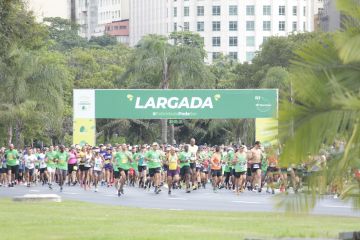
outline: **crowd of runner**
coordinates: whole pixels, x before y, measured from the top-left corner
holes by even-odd
[[[277,188],[281,193],[291,188],[296,192],[301,188],[301,180],[307,171],[318,171],[326,165],[326,155],[320,155],[313,159],[310,168],[304,165],[296,166],[282,166],[278,160],[278,151],[270,146],[263,148],[258,140],[249,148],[244,145],[218,146],[196,145],[195,139],[191,139],[189,144],[182,144],[177,146],[165,145],[160,145],[155,142],[151,145],[138,145],[132,146],[125,144],[91,146],[87,145],[83,146],[76,145],[69,148],[62,146],[51,146],[47,148],[34,148],[28,147],[23,150],[16,150],[12,144],[6,149],[0,148],[0,185],[11,187],[22,184],[30,187],[36,184],[41,184],[52,190],[57,184],[61,192],[65,186],[73,186],[78,185],[85,190],[92,190],[97,192],[100,186],[105,187],[115,187],[119,197],[124,193],[124,186],[138,187],[150,191],[151,188],[157,195],[165,188],[170,195],[175,189],[180,189],[188,193],[197,189],[211,187],[214,192],[224,188],[239,194],[245,190],[257,192],[264,190],[270,194],[274,194]]]

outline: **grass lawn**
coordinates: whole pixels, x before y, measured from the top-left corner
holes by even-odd
[[[13,202],[8,199],[0,199],[1,220],[0,225],[0,240],[11,239],[100,239],[171,239],[242,239],[246,237],[323,237],[336,238],[340,231],[360,230],[359,218],[299,215],[295,216],[276,213],[255,213],[188,211],[151,210],[135,208],[112,206],[70,201],[59,203],[29,203]]]

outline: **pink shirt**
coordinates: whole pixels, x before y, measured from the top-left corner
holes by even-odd
[[[77,163],[76,152],[71,151],[69,154],[70,156],[68,162],[68,164],[76,164]]]

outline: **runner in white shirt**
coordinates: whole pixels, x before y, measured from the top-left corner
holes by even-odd
[[[47,166],[45,160],[45,151],[46,150],[42,149],[38,156],[39,165],[40,169],[40,180],[42,181],[42,185],[46,184],[46,183],[48,179]]]
[[[25,165],[27,181],[27,187],[30,187],[32,180],[33,182],[33,177],[35,166],[35,162],[37,161],[37,157],[33,154],[33,150],[30,148],[29,148],[27,153],[28,154],[24,155]]]
[[[92,161],[93,161],[93,165],[94,173],[93,171],[94,178],[95,192],[99,191],[98,190],[97,185],[98,187],[98,183],[101,179],[101,175],[104,163],[104,157],[98,152],[100,151],[95,151],[95,156],[94,154]]]
[[[191,138],[189,148],[189,152],[191,153],[190,164],[190,169],[191,179],[193,190],[196,190],[198,187],[198,182],[200,182],[200,170],[199,166],[198,169],[196,166],[198,158],[197,156],[198,154],[198,147],[199,146],[195,145],[195,139],[193,138]]]

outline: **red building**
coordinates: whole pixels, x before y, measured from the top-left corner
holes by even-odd
[[[105,34],[107,34],[116,37],[117,41],[124,44],[129,44],[129,19],[123,19],[125,20],[115,21],[114,21],[105,25]]]

